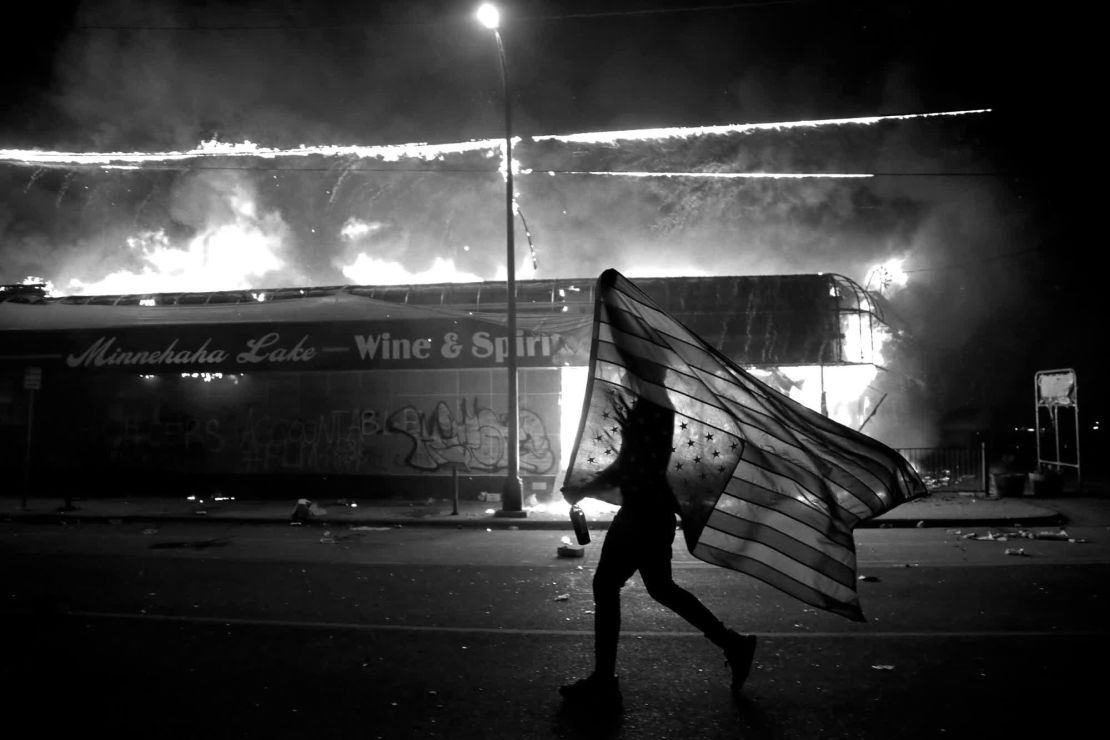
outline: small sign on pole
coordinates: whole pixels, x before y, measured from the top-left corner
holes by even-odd
[[[26,366],[24,370],[23,383],[24,390],[41,390],[42,384],[42,368],[37,366]]]

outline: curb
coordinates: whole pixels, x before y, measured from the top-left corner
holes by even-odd
[[[116,516],[100,514],[68,513],[0,514],[0,521],[18,521],[37,524],[80,523],[105,523],[110,524],[162,522],[183,523],[218,522],[248,525],[293,526],[288,517],[240,515],[154,514],[125,514]],[[516,530],[571,530],[570,521],[491,517],[478,519],[473,517],[461,518],[443,517],[429,518],[383,517],[352,520],[320,519],[308,522],[305,526],[317,527],[368,526],[400,528],[413,527],[446,528],[474,528]],[[1060,513],[1051,513],[1037,516],[970,518],[951,517],[927,518],[874,519],[861,522],[854,529],[929,528],[963,526],[1052,526],[1067,524],[1067,519]],[[610,520],[599,520],[588,523],[591,530],[607,530]]]

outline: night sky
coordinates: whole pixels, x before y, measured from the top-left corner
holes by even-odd
[[[990,114],[854,128],[609,147],[519,148],[517,158],[545,154],[544,168],[678,171],[872,172],[882,176],[861,182],[715,184],[562,176],[518,178],[519,202],[536,243],[539,267],[531,277],[591,277],[610,266],[631,275],[838,272],[864,284],[873,264],[902,256],[909,283],[886,294],[889,319],[912,337],[924,362],[917,372],[945,412],[969,425],[1031,424],[1033,372],[1075,366],[1090,422],[1103,408],[1098,256],[1092,216],[1101,213],[1089,173],[1099,148],[1092,18],[1050,7],[992,3],[888,1],[704,3],[530,1],[502,4],[515,134],[522,137],[629,129],[795,121],[988,109]],[[0,149],[155,152],[188,149],[210,140],[275,147],[461,142],[504,135],[501,85],[494,39],[472,18],[477,2],[210,2],[120,0],[31,4],[2,30]],[[61,294],[96,285],[112,271],[149,272],[150,241],[136,249],[134,237],[158,231],[162,246],[179,246],[237,216],[236,196],[250,200],[252,227],[281,245],[273,269],[220,288],[356,282],[343,268],[361,254],[397,263],[416,275],[440,257],[467,275],[494,280],[503,254],[503,215],[496,164],[459,160],[459,172],[344,174],[344,162],[276,161],[263,170],[246,158],[221,170],[114,173],[0,164],[0,284],[45,277]],[[356,222],[367,224],[372,238],[344,242],[342,228]]]

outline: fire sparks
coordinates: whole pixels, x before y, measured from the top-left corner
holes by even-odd
[[[548,175],[574,175],[612,177],[651,178],[689,178],[726,180],[731,179],[833,179],[872,178],[875,174],[867,173],[781,173],[759,172],[661,172],[639,171],[588,171],[563,170],[559,171],[547,171]]]
[[[19,165],[47,166],[71,166],[134,167],[219,158],[252,158],[267,159],[316,156],[330,158],[374,159],[384,162],[395,162],[405,159],[432,161],[441,160],[449,155],[486,150],[497,150],[502,144],[502,140],[479,140],[475,141],[441,144],[413,143],[391,145],[363,146],[322,145],[283,149],[263,147],[249,141],[238,143],[207,141],[191,150],[149,153],[137,152],[69,152],[30,150],[0,149],[0,162]]]
[[[215,158],[248,158],[271,159],[294,157],[319,157],[396,162],[406,159],[429,161],[443,160],[448,155],[484,151],[489,156],[501,155],[500,171],[505,174],[504,139],[484,139],[442,144],[414,143],[375,146],[305,145],[291,149],[264,147],[249,141],[238,143],[207,141],[190,150],[152,153],[134,152],[70,152],[10,149],[0,149],[0,163],[31,166],[64,166],[136,167]],[[991,113],[989,108],[957,111],[784,122],[641,129],[531,137],[536,142],[551,141],[565,143],[604,144],[633,141],[661,140],[713,135],[740,134],[757,131],[856,125],[873,125],[882,122]],[[514,160],[513,173],[530,173]],[[676,176],[695,174],[701,176],[709,173],[672,173]],[[781,177],[785,174],[749,175]],[[515,149],[520,140],[516,139],[512,142]]]
[[[973,109],[969,110],[881,116],[770,123],[738,124],[694,127],[674,127],[574,134],[569,135],[536,137],[537,141],[551,140],[566,143],[589,143],[608,144],[627,141],[659,140],[699,136],[744,133],[763,130],[782,130],[794,128],[851,125],[871,125],[882,122],[948,116],[956,116],[988,113],[992,109]]]

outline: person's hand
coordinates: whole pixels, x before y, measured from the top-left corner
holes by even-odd
[[[562,486],[561,491],[564,498],[569,504],[574,505],[586,496],[583,488],[576,486]]]

